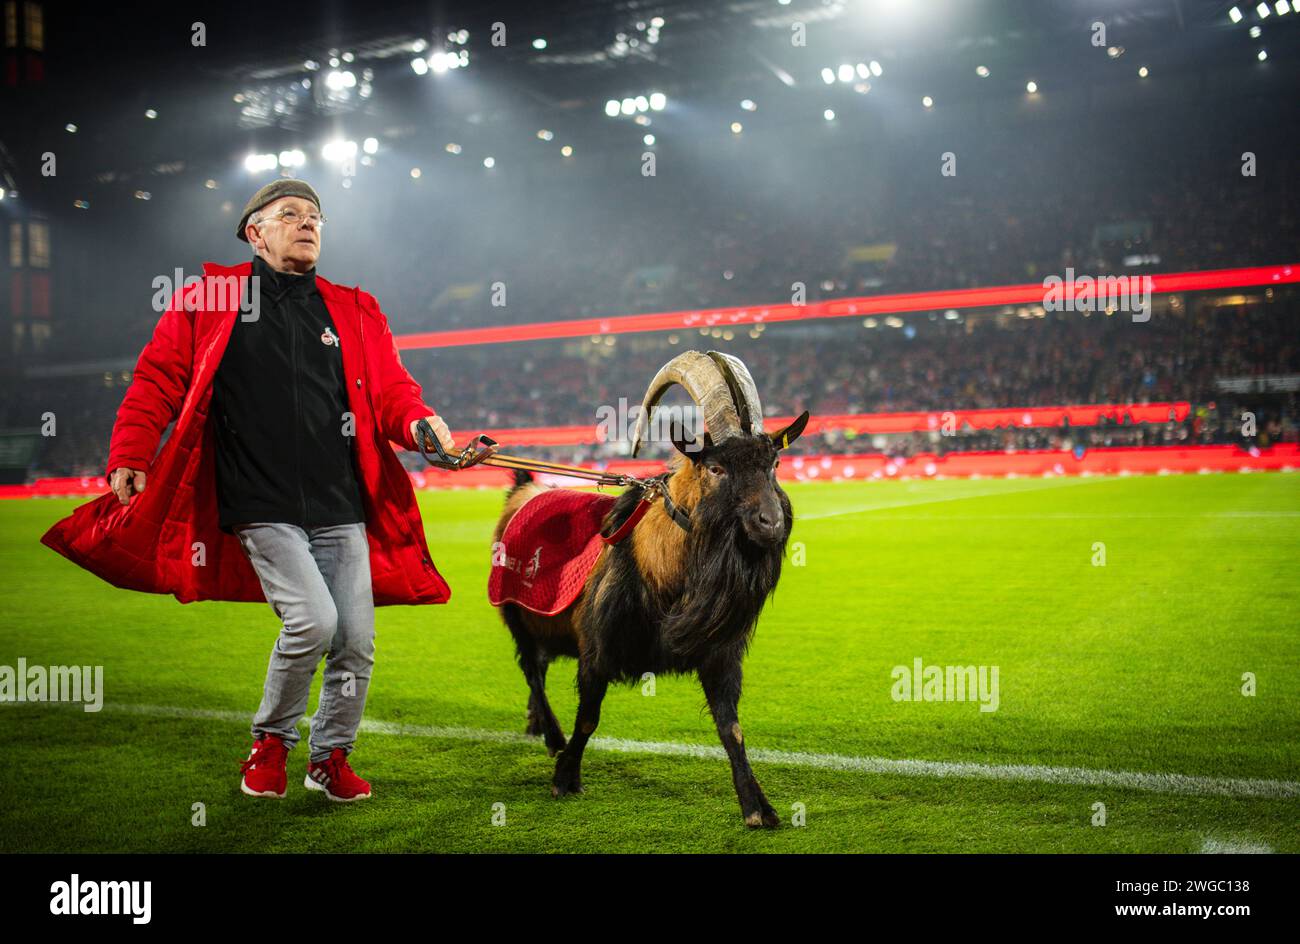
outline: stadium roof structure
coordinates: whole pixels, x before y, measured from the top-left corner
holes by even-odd
[[[42,80],[30,95],[7,96],[0,140],[11,153],[8,162],[30,174],[54,140],[68,158],[48,192],[57,204],[88,180],[130,180],[170,166],[200,176],[236,162],[257,141],[276,151],[290,137],[326,134],[343,115],[356,114],[393,137],[470,135],[504,144],[566,120],[576,145],[589,152],[609,145],[614,126],[602,114],[605,102],[658,90],[699,107],[757,97],[769,112],[795,109],[802,96],[822,94],[822,70],[872,61],[867,83],[879,107],[914,106],[924,93],[944,105],[1023,97],[1028,75],[1045,91],[1114,86],[1121,101],[1136,73],[1138,56],[1163,80],[1181,79],[1185,95],[1238,85],[1230,76],[1260,67],[1247,21],[1233,24],[1220,0],[1131,0],[1094,10],[1073,0],[790,0],[664,0],[654,3],[559,0],[546,3],[348,4],[305,10],[289,30],[268,29],[263,5],[240,0],[196,12],[186,7],[128,10],[102,5],[47,9]],[[1267,24],[1272,73],[1279,93],[1296,77],[1293,52],[1300,49],[1300,14],[1272,17]],[[457,33],[471,59],[465,74],[421,82],[411,58],[437,51]],[[337,98],[321,92],[332,56],[364,77]],[[1106,47],[1094,46],[1094,22],[1106,26]],[[81,124],[76,142],[60,136],[67,123]],[[202,21],[204,46],[192,45],[194,21]],[[497,23],[505,26],[505,45],[491,45]],[[248,99],[264,95],[267,108],[250,108]],[[795,29],[807,31],[803,46],[791,41]],[[141,124],[147,108],[161,120]]]

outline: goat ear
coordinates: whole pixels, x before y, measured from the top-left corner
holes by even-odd
[[[809,412],[805,411],[786,427],[768,435],[779,450],[786,448],[802,434],[810,418]]]
[[[707,433],[705,433],[702,440],[698,438],[687,439],[683,425],[679,422],[672,425],[670,436],[673,445],[684,456],[694,462],[700,458],[702,451],[710,446],[711,442]]]

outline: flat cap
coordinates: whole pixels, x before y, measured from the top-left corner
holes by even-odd
[[[240,219],[236,236],[247,243],[245,231],[249,219],[253,213],[277,199],[289,196],[297,196],[312,201],[320,211],[320,200],[315,190],[304,181],[290,178],[281,178],[270,183],[259,189],[248,202]]]

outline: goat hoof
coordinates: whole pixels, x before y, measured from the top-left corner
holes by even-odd
[[[774,809],[766,805],[763,809],[754,811],[745,815],[745,824],[750,828],[778,828],[782,822]]]
[[[583,788],[580,779],[574,779],[567,781],[555,781],[552,785],[552,793],[553,797],[560,797],[572,794],[579,794],[583,792]]]

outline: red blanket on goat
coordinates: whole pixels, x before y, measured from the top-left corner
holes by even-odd
[[[502,537],[503,547],[494,548],[488,591],[492,605],[512,602],[538,614],[553,615],[562,611],[577,598],[604,544],[600,536],[602,520],[617,499],[613,496],[554,487],[530,499],[511,518]]]

